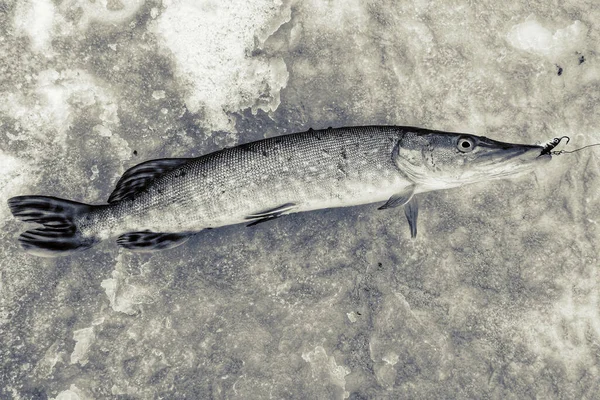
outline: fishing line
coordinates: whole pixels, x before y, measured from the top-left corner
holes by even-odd
[[[595,143],[597,144],[593,144],[585,146],[581,148],[570,151],[566,150],[554,151],[549,152],[550,154],[555,155],[559,155],[565,153],[574,153],[581,150],[591,147],[596,146],[600,146],[600,143]]]

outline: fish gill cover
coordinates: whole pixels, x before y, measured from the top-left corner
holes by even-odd
[[[204,232],[178,248],[150,255],[132,254],[106,242],[90,251],[58,259],[40,259],[22,252],[15,240],[23,227],[1,206],[0,305],[0,397],[5,398],[258,398],[573,398],[592,397],[600,390],[597,348],[600,338],[598,254],[600,197],[597,150],[557,158],[534,175],[423,195],[418,240],[411,240],[402,211],[375,211],[373,205],[296,214],[247,229],[235,226]],[[557,9],[553,4],[482,1],[478,2],[250,1],[28,1],[0,3],[0,192],[3,199],[26,193],[48,194],[87,203],[107,199],[124,170],[143,161],[163,157],[194,157],[231,145],[313,128],[358,125],[407,125],[477,134],[508,142],[529,143],[567,135],[577,147],[600,141],[598,99],[600,77],[598,11],[590,4],[570,2]]]

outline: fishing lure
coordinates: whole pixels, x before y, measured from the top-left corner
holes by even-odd
[[[567,136],[563,136],[558,138],[555,138],[543,146],[544,148],[540,155],[550,154],[551,155],[558,155],[565,154],[574,153],[587,148],[600,145],[600,143],[593,144],[582,147],[574,150],[568,151],[569,150],[551,151],[558,146],[563,139],[567,139],[565,145],[570,142],[570,138]]]

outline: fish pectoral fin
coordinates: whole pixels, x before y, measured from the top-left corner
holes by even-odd
[[[382,206],[377,209],[381,210],[391,208],[393,208],[404,205],[410,201],[414,194],[415,186],[413,183],[412,185],[408,186],[402,191],[391,196],[389,200]]]
[[[411,234],[411,238],[416,238],[417,234],[417,228],[418,208],[418,204],[417,199],[414,195],[404,206],[405,215],[408,221],[410,229]]]
[[[109,197],[108,203],[110,203],[122,200],[143,189],[155,178],[184,164],[191,160],[190,158],[169,158],[152,160],[134,166],[126,171],[119,180],[114,190]]]
[[[253,221],[246,226],[251,226],[274,219],[288,212],[298,206],[294,203],[287,203],[280,206],[253,214],[246,216],[245,219],[251,221]]]
[[[122,247],[134,251],[147,252],[170,249],[178,246],[186,242],[196,232],[163,233],[159,233],[150,231],[143,231],[139,232],[128,232],[118,237],[117,244]]]

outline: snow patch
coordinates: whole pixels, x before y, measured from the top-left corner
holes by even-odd
[[[75,347],[71,355],[71,364],[79,363],[83,366],[87,364],[88,360],[88,352],[91,345],[95,338],[94,329],[92,326],[87,328],[81,329],[74,332],[73,338],[76,342]]]
[[[82,110],[94,105],[101,111],[99,117],[104,127],[109,128],[118,128],[120,122],[117,113],[118,106],[111,93],[101,86],[97,85],[94,77],[82,70],[64,70],[60,72],[53,69],[49,69],[40,72],[37,77],[35,92],[37,98],[34,104],[31,104],[31,100],[18,92],[6,94],[8,100],[0,103],[0,112],[4,112],[19,121],[24,135],[11,139],[33,141],[38,140],[42,143],[46,143],[51,139],[55,142],[60,143],[66,141],[66,134],[73,122],[75,116]],[[53,129],[57,135],[48,135],[48,128]]]
[[[507,36],[507,40],[514,48],[525,51],[548,58],[551,62],[564,56],[570,55],[585,47],[585,41],[588,29],[583,23],[577,20],[565,28],[557,30],[553,33],[533,18],[531,16],[527,21],[513,26]]]
[[[30,168],[21,160],[7,153],[0,150],[0,171],[3,171],[0,175],[0,196],[2,199],[6,199],[17,193],[21,188],[23,184],[29,180]],[[11,213],[7,207],[0,207],[0,219],[4,220],[10,218]]]
[[[87,29],[92,22],[108,24],[118,24],[126,22],[133,17],[145,2],[145,0],[121,0],[117,1],[101,0],[94,1],[84,0],[70,0],[62,3],[60,6],[64,14],[71,13],[81,14],[77,23],[79,28],[83,30]]]
[[[70,385],[70,388],[67,390],[61,391],[58,395],[54,400],[84,400],[88,399],[76,385]]]
[[[280,103],[280,90],[286,86],[288,78],[287,67],[282,59],[252,54],[256,49],[260,49],[268,37],[292,17],[289,6],[282,9],[282,2],[263,0],[248,2],[229,0],[218,2],[210,1],[174,0],[164,2],[165,9],[153,23],[152,29],[162,44],[173,56],[177,65],[176,76],[183,86],[187,88],[186,105],[191,112],[204,112],[204,127],[213,130],[235,131],[235,122],[227,115],[250,107],[254,113],[259,109],[269,112],[276,109]]]
[[[155,90],[154,92],[153,90],[152,96],[155,100],[159,100],[165,98],[166,95],[164,90]]]
[[[48,55],[52,55],[51,40],[56,11],[55,7],[51,0],[36,0],[19,2],[18,3],[14,19],[15,31],[19,34],[27,35],[31,41],[31,46],[34,52]]]
[[[101,287],[104,288],[106,294],[114,311],[121,312],[130,315],[135,315],[138,311],[138,305],[143,304],[152,304],[155,300],[152,296],[151,289],[139,282],[136,282],[134,278],[126,276],[120,271],[123,261],[123,255],[118,255],[116,268],[112,273],[112,278],[106,279],[101,282]]]
[[[341,388],[343,392],[342,391],[343,398],[349,398],[349,392],[345,390],[346,383],[345,378],[351,371],[345,366],[337,364],[333,356],[328,357],[325,349],[321,346],[316,346],[313,351],[302,353],[302,358],[307,362],[311,364],[313,377],[317,377],[330,380],[332,384]]]

